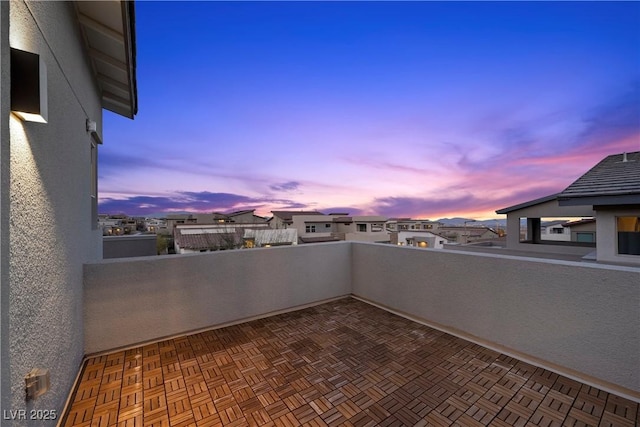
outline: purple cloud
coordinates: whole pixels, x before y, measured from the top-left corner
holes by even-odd
[[[346,213],[350,216],[353,216],[366,215],[366,214],[365,210],[357,208],[351,207],[331,207],[327,208],[324,208],[320,211],[326,214],[337,213]]]
[[[277,184],[270,185],[269,188],[275,191],[293,191],[298,189],[301,185],[299,182],[295,181],[287,181],[289,182],[285,182]]]
[[[371,205],[371,210],[379,215],[390,217],[411,217],[416,218],[421,217],[435,218],[457,212],[461,213],[470,212],[493,212],[502,208],[553,194],[560,190],[553,187],[545,186],[537,186],[535,187],[522,189],[506,196],[493,197],[482,194],[475,195],[471,194],[455,197],[384,197],[374,199]]]
[[[305,209],[308,205],[285,199],[279,199],[264,197],[250,197],[242,195],[227,193],[214,193],[206,192],[180,192],[170,196],[133,196],[122,199],[104,198],[99,201],[99,212],[107,214],[125,213],[131,215],[141,216],[158,213],[181,211],[198,212],[223,212],[237,210],[259,209],[275,205],[283,209]]]
[[[597,107],[589,111],[584,120],[586,127],[584,131],[578,136],[580,141],[584,141],[588,145],[599,145],[603,142],[622,139],[640,134],[640,80],[631,83],[627,91],[603,103]]]

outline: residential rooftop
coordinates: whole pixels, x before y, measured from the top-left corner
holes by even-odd
[[[633,195],[637,196],[634,202],[637,203],[640,198],[640,151],[637,152],[617,154],[608,156],[601,161],[570,185],[557,196],[560,200],[576,198]]]
[[[69,427],[93,425],[262,426],[486,426],[635,426],[640,420],[637,403],[409,320],[353,298],[348,297],[312,307],[219,329],[214,329],[88,358],[63,425]]]
[[[280,218],[285,221],[292,221],[294,215],[324,215],[323,213],[316,211],[271,211],[272,215],[276,217]]]

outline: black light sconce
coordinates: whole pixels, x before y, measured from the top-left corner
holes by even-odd
[[[11,111],[22,120],[43,123],[47,123],[48,119],[47,94],[47,77],[45,64],[40,55],[12,48],[11,49]]]

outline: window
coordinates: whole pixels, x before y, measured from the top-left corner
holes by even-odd
[[[307,225],[305,228],[306,233],[315,233],[316,231],[316,226],[314,225]]]
[[[360,232],[366,232],[367,230],[367,225],[365,224],[357,224],[357,231]]]
[[[332,226],[329,224],[325,224],[325,228],[329,228]]]
[[[627,217],[619,217],[616,219],[618,243],[618,254],[629,255],[640,255],[640,217],[633,217],[629,216]]]
[[[564,228],[551,228],[550,231],[551,234],[564,234]]]
[[[578,242],[582,242],[591,243],[595,242],[595,236],[593,232],[577,232],[576,235],[576,241]]]

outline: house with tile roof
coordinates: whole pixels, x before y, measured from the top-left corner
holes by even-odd
[[[580,242],[595,242],[596,236],[596,222],[595,218],[584,218],[578,220],[565,222],[561,225],[568,231],[569,237],[569,241]]]
[[[545,197],[498,210],[495,213],[507,215],[507,247],[516,250],[568,253],[587,256],[598,261],[631,264],[640,264],[640,151],[629,153],[622,153],[608,156],[601,161],[561,192]],[[575,241],[552,245],[541,238],[541,219],[545,217],[570,217],[595,218],[595,243]],[[520,233],[521,223],[526,219],[526,235],[521,237]],[[586,222],[574,225],[584,227]]]
[[[426,219],[397,218],[396,218],[389,218],[386,224],[387,229],[391,231],[395,231],[420,230],[428,230],[434,232],[443,224],[437,221],[433,221]]]
[[[269,230],[268,223],[219,223],[217,224],[180,224],[176,225],[173,232],[175,253],[180,254],[224,250],[239,249],[245,247],[245,238],[247,235],[247,230]],[[276,235],[265,237],[261,236],[257,240],[260,242],[270,241],[274,246],[277,242],[285,244],[291,240],[289,235],[283,236],[283,242],[276,241],[280,235]],[[249,236],[255,241],[249,247],[255,247],[256,236],[255,233]]]
[[[344,240],[349,241],[357,241],[377,243],[390,243],[390,232],[386,230],[385,225],[387,218],[382,216],[350,216],[347,214],[330,214],[328,215],[293,215],[291,227],[297,229],[302,243],[313,243]]]
[[[389,218],[382,216],[364,215],[358,216],[336,216],[334,220],[337,236],[342,240],[381,243],[388,243],[391,241],[390,232],[386,230],[386,223]]]
[[[499,237],[498,233],[493,229],[486,226],[454,226],[440,225],[435,233],[444,238],[452,242],[463,244],[476,242],[482,240],[494,239]]]
[[[568,221],[560,219],[562,220],[558,220],[546,221],[541,223],[541,236],[542,240],[563,241],[571,241],[571,236],[570,229],[564,226]]]
[[[404,231],[392,232],[390,233],[391,243],[401,246],[409,246],[421,248],[443,249],[445,244],[453,243],[443,236],[427,230],[402,230]]]
[[[273,216],[268,221],[270,227],[276,229],[283,228],[287,228],[293,224],[293,217],[297,215],[324,215],[323,213],[316,211],[301,211],[271,211]]]

